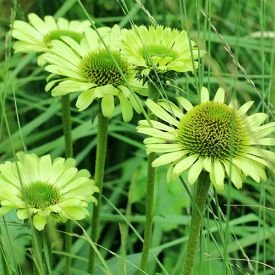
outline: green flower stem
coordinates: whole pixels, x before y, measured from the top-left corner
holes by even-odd
[[[183,268],[183,275],[191,275],[194,264],[196,254],[197,250],[197,246],[200,233],[201,225],[207,197],[208,197],[208,192],[210,184],[208,177],[203,173],[202,173],[196,185],[194,193],[194,198],[192,207],[192,211],[190,231],[187,246],[184,265]]]
[[[33,274],[36,275],[45,274],[43,264],[43,260],[42,262],[43,256],[43,252],[42,237],[42,233],[43,232],[39,231],[33,227],[33,234],[32,238],[33,248]]]
[[[145,224],[144,239],[141,259],[140,268],[142,271],[139,272],[140,275],[142,275],[147,271],[147,267],[150,248],[152,243],[153,220],[154,212],[154,199],[155,177],[155,169],[152,164],[156,157],[154,153],[148,154],[147,177],[146,203],[146,219]],[[154,83],[149,83],[148,97],[154,101],[158,101],[159,93]],[[156,120],[156,116],[150,113],[148,118]]]
[[[108,119],[103,116],[101,109],[101,100],[99,100],[98,124],[97,141],[96,157],[95,170],[95,185],[99,187],[99,192],[95,196],[97,200],[97,205],[93,208],[92,227],[91,238],[93,242],[97,242],[98,240],[99,222],[102,197],[103,184],[106,153],[107,146],[108,128]],[[95,263],[95,253],[94,249],[90,246],[90,255],[88,269],[89,274],[93,274]]]
[[[65,141],[65,154],[66,158],[74,157],[73,156],[73,147],[72,136],[71,115],[71,111],[70,98],[69,94],[62,96],[62,114],[63,126],[63,130]],[[65,274],[70,275],[70,270],[72,258],[70,256],[71,249],[72,243],[72,222],[68,221],[66,225],[66,231],[67,233],[65,241],[65,251],[67,254],[65,268]]]

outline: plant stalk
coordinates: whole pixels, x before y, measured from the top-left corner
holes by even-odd
[[[33,273],[34,275],[38,275],[45,274],[43,263],[42,258],[43,260],[43,252],[42,237],[42,233],[33,227],[32,246],[33,244]]]
[[[206,201],[208,196],[208,192],[210,184],[210,182],[206,174],[202,173],[195,187],[194,194],[194,199],[192,207],[191,223],[189,237],[186,250],[185,261],[183,267],[183,275],[191,275],[193,268],[196,254],[197,250],[198,241],[200,233],[203,215],[205,208]]]
[[[70,95],[68,94],[63,96],[62,97],[62,112],[63,130],[65,141],[65,158],[69,158],[73,157],[73,150],[72,133],[71,114]],[[70,269],[71,265],[72,259],[70,256],[71,249],[72,243],[72,223],[71,221],[67,221],[66,226],[66,232],[67,232],[65,240],[65,251],[67,254],[65,268],[65,273],[66,275],[70,275],[71,273]]]
[[[141,260],[140,267],[141,271],[138,274],[143,275],[147,271],[147,267],[148,263],[149,253],[152,243],[153,220],[154,212],[154,200],[155,178],[155,169],[152,165],[152,162],[155,160],[156,156],[154,153],[149,153],[147,160],[147,179],[146,202],[146,219],[145,224],[144,239]],[[159,93],[154,83],[149,82],[148,89],[148,97],[156,102],[158,98]],[[156,116],[149,112],[149,118],[153,120],[157,120]]]
[[[101,100],[99,100],[98,124],[97,141],[96,155],[95,172],[95,185],[99,188],[99,192],[95,196],[97,200],[97,204],[93,209],[92,225],[91,238],[93,242],[97,242],[98,240],[99,225],[100,217],[100,212],[102,199],[102,195],[104,175],[105,163],[107,146],[108,130],[108,119],[103,116],[101,109]],[[88,268],[88,273],[93,274],[94,269],[95,265],[95,258],[96,254],[93,248],[90,246],[90,252]]]

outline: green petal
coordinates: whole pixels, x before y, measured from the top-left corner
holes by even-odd
[[[211,165],[212,167],[211,158],[210,157],[206,157],[204,160],[204,169],[208,172],[210,173],[211,171]]]
[[[190,111],[193,107],[192,103],[185,98],[183,97],[176,97],[176,98],[179,103],[186,111]]]
[[[67,69],[63,67],[56,65],[47,65],[45,68],[45,70],[51,73],[60,75],[70,77],[76,79],[81,79],[82,81],[82,76],[78,73],[69,69]]]
[[[79,94],[76,104],[77,109],[78,107],[78,111],[82,111],[86,109],[89,105],[91,105],[95,98],[95,95],[93,89],[89,89],[89,90],[83,92]]]
[[[81,206],[65,206],[62,208],[67,218],[71,219],[72,220],[80,220],[86,217],[87,215],[87,209],[86,209]]]
[[[261,138],[263,139],[256,140],[254,139],[249,141],[249,145],[266,145],[275,146],[275,138]]]
[[[46,34],[48,31],[48,29],[46,25],[43,20],[34,13],[30,13],[28,16],[28,18],[31,24],[40,32],[44,34]]]
[[[177,127],[179,123],[178,121],[169,114],[160,106],[150,99],[147,99],[146,104],[148,107],[152,112],[154,114],[161,119]]]
[[[209,93],[207,88],[206,87],[202,87],[201,90],[201,103],[208,102],[209,100]]]
[[[73,167],[74,168],[69,168],[65,170],[64,171],[58,178],[54,183],[54,185],[55,185],[61,188],[65,186],[73,179],[77,172],[78,171],[77,168]]]
[[[183,150],[183,146],[180,144],[176,143],[174,144],[147,144],[147,146],[146,147],[149,152],[164,153],[173,152],[181,150]]]
[[[242,174],[239,168],[235,166],[236,165],[230,163],[226,161],[223,162],[226,170],[227,175],[229,176],[232,182],[238,190],[239,189],[242,187],[243,179]]]
[[[47,83],[45,87],[45,91],[47,92],[52,89],[53,86],[59,82],[63,80],[61,79],[57,79],[59,80],[55,80],[48,82],[50,83]]]
[[[198,159],[191,167],[188,174],[188,181],[190,185],[191,183],[191,185],[195,183],[201,172],[203,168],[204,159],[202,158],[198,158]]]
[[[177,176],[181,174],[182,172],[186,170],[197,160],[198,156],[199,155],[192,155],[178,162],[173,169],[172,173]]]
[[[182,118],[183,114],[182,110],[179,109],[175,104],[170,101],[166,100],[161,100],[157,103],[161,106],[167,111],[171,113],[174,117],[175,116],[180,119]]]
[[[131,104],[130,103],[122,93],[119,93],[118,96],[120,103],[121,110],[123,119],[125,122],[128,122],[132,119],[133,115],[133,109]]]
[[[254,101],[250,101],[246,103],[240,107],[238,111],[237,111],[239,115],[243,115],[247,113],[246,112],[250,109],[250,107],[253,105]]]
[[[33,224],[35,228],[39,231],[42,231],[44,228],[47,220],[46,217],[38,215],[37,213],[33,218]]]
[[[263,113],[258,113],[254,114],[248,117],[247,120],[249,124],[249,128],[250,127],[254,130],[253,128],[256,126],[257,127],[261,125],[267,118],[268,117],[267,114]]]
[[[149,122],[146,120],[141,120],[138,122],[139,126],[151,127],[152,124],[153,128],[155,128],[161,130],[166,131],[170,133],[176,133],[176,129],[169,126],[165,124],[154,120],[150,120],[150,125]],[[141,128],[143,127],[138,127]]]
[[[30,208],[28,209],[18,209],[16,213],[17,213],[17,215],[18,219],[22,220],[26,219],[33,214],[36,209],[34,208]],[[29,215],[28,213],[29,211]]]
[[[260,181],[260,176],[262,173],[263,169],[261,164],[258,164],[254,162],[244,158],[239,157],[237,158],[233,158],[232,161],[237,167],[243,171],[245,175],[249,176],[259,183]]]
[[[213,169],[215,180],[216,185],[215,187],[219,189],[217,190],[223,190],[224,188],[224,183],[225,173],[224,168],[220,161],[218,160],[214,160],[213,165]]]
[[[218,102],[224,103],[225,97],[225,93],[224,89],[220,87],[217,91],[213,101]]]
[[[153,161],[152,166],[155,167],[167,164],[176,161],[181,158],[189,152],[187,151],[179,151],[177,152],[172,152],[164,154]]]
[[[159,138],[163,138],[168,140],[172,140],[172,141],[177,139],[177,136],[173,134],[159,130],[154,128],[144,127],[137,127],[137,131],[140,133],[141,133],[154,137]]]
[[[52,55],[55,55],[60,57],[63,58],[64,62],[69,63],[69,65],[67,65],[71,68],[76,67],[78,67],[80,60],[79,54],[74,51],[73,50],[71,47],[62,41],[58,40],[55,40],[51,41],[52,48],[51,49]],[[52,63],[58,65],[57,61],[56,63]]]
[[[109,118],[112,116],[114,109],[114,99],[113,95],[105,95],[102,99],[101,105],[102,113],[104,117]]]
[[[50,155],[43,155],[39,160],[39,176],[41,181],[48,182],[50,177],[52,173],[52,163]]]

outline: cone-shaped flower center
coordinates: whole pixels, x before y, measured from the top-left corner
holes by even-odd
[[[67,30],[63,30],[57,29],[59,30],[54,30],[50,32],[44,36],[44,42],[46,45],[50,47],[50,45],[51,41],[56,40],[61,40],[59,39],[63,36],[67,36],[71,38],[77,42],[80,43],[81,39],[83,38],[83,34],[73,31]]]
[[[124,84],[123,78],[120,74],[118,69],[114,63],[112,58],[106,49],[102,49],[104,50],[99,50],[91,53],[85,57],[82,61],[80,65],[80,69],[82,74],[84,78],[86,78],[89,82],[97,84],[99,86],[103,86],[109,84],[115,86],[115,87]],[[130,66],[128,62],[124,59],[118,51],[112,51],[112,56],[116,61],[125,76],[128,77],[130,73]]]
[[[182,117],[178,131],[179,139],[186,149],[192,154],[198,154],[204,157],[210,157],[220,159],[224,159],[237,154],[240,150],[244,141],[247,137],[247,133],[245,125],[242,119],[234,110],[224,103],[214,102],[206,102],[195,107]]]
[[[58,203],[58,202],[60,198],[60,194],[59,192],[55,187],[48,183],[40,182],[34,182],[36,183],[31,183],[31,184],[24,187],[24,191],[22,197],[26,199],[26,203],[30,206],[28,207],[33,207],[38,209],[42,209],[54,204]]]
[[[174,59],[178,57],[178,53],[173,50],[162,45],[150,45],[146,46],[146,49],[141,47],[140,51],[144,58],[148,60],[148,63],[150,59],[149,58],[157,57],[162,58],[169,58]]]

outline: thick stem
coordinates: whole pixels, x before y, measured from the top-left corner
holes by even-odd
[[[36,229],[34,227],[33,229],[32,243],[33,245],[33,273],[34,275],[38,275],[45,274],[43,264],[43,260],[42,262],[43,256],[43,252],[42,237],[42,233]]]
[[[143,275],[147,271],[147,267],[149,255],[150,248],[152,243],[153,219],[154,213],[154,199],[155,177],[155,168],[151,166],[156,157],[154,153],[150,153],[148,156],[147,175],[147,179],[146,202],[146,219],[145,224],[144,239],[141,259],[140,268],[142,271],[139,272],[140,275]],[[159,100],[158,99],[158,91],[154,83],[149,83],[149,98],[155,101]],[[155,120],[157,119],[153,114],[149,114],[149,118]]]
[[[72,136],[71,115],[70,97],[69,94],[62,96],[62,114],[63,126],[63,130],[65,141],[65,154],[66,158],[74,157],[73,156],[73,147]],[[71,221],[67,221],[66,228],[67,236],[66,234],[65,245],[65,251],[67,254],[65,268],[65,274],[69,275],[71,274],[70,270],[72,258],[70,256],[71,249],[72,243],[72,223]]]
[[[100,214],[102,195],[103,185],[104,173],[106,154],[107,145],[108,129],[108,119],[103,116],[101,109],[101,99],[99,102],[98,123],[97,142],[96,156],[95,171],[95,183],[99,189],[99,193],[96,194],[97,204],[93,209],[92,226],[91,238],[93,242],[97,242],[98,237]],[[90,251],[90,256],[88,268],[88,273],[93,274],[95,263],[95,251],[91,246]]]
[[[201,225],[207,197],[208,197],[208,192],[210,184],[208,177],[203,173],[200,177],[195,189],[193,202],[192,209],[191,223],[189,237],[188,241],[187,246],[183,271],[183,275],[191,275],[193,268],[196,254],[197,250],[198,241],[200,233]]]

